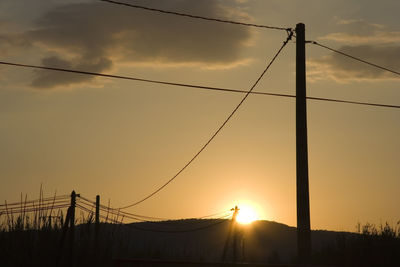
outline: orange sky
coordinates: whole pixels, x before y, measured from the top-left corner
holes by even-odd
[[[19,200],[21,192],[37,199],[41,183],[46,194],[69,194],[73,189],[91,199],[97,194],[116,207],[127,205],[143,198],[168,180],[201,148],[241,99],[241,94],[218,92],[49,72],[41,72],[0,65],[0,176],[3,185],[0,189],[0,198],[11,202]],[[96,1],[5,1],[0,2],[0,60],[33,64],[72,68],[167,81],[248,90],[286,38],[285,32],[206,22],[118,7]],[[196,217],[221,211],[243,203],[256,206],[260,218],[296,226],[295,179],[295,112],[293,99],[251,95],[214,141],[185,172],[158,194],[128,211],[151,216],[174,218]],[[396,109],[359,106],[308,100],[308,122],[311,228],[316,229],[345,230],[354,231],[357,223],[395,223],[399,220],[400,166],[400,111]],[[400,7],[398,1],[387,0],[371,3],[359,0],[327,2],[313,0],[302,4],[292,1],[154,1],[145,1],[147,5],[190,13],[282,27],[293,27],[299,22],[305,22],[307,40],[314,40],[399,71],[399,54],[400,26],[397,11]],[[313,96],[400,105],[399,80],[397,76],[340,57],[310,44],[307,48],[307,94]],[[284,50],[255,91],[291,94],[295,93],[295,46],[292,41]]]

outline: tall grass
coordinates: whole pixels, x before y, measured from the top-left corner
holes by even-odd
[[[5,202],[4,212],[0,214],[0,267],[29,266],[94,266],[99,267],[112,265],[112,258],[195,259],[204,254],[204,258],[209,259],[210,251],[206,256],[205,251],[210,248],[196,246],[196,240],[177,239],[170,242],[180,242],[178,246],[179,250],[169,247],[167,238],[156,241],[150,239],[156,235],[146,235],[118,222],[123,218],[118,214],[106,213],[101,222],[99,236],[95,236],[94,214],[92,210],[82,210],[76,209],[76,225],[74,233],[64,227],[66,218],[66,208],[64,204],[58,205],[59,198],[55,195],[50,198],[44,198],[42,189],[38,202],[33,204],[21,195],[21,201],[18,206],[14,203],[12,207]],[[394,226],[387,223],[377,226],[368,223],[363,225],[358,224],[357,229],[358,233],[353,235],[342,235],[338,234],[336,242],[313,254],[313,263],[322,265],[351,266],[400,266],[400,222]],[[268,261],[275,262],[280,261],[278,253]],[[71,240],[75,240],[71,248]],[[181,244],[188,244],[187,248]]]
[[[351,237],[343,235],[338,235],[337,239],[335,244],[331,244],[313,255],[313,262],[320,264],[332,264],[336,266],[344,266],[383,267],[387,266],[394,267],[400,266],[400,221],[395,225],[391,225],[387,222],[378,226],[374,224],[368,223],[362,225],[357,223],[357,234]]]
[[[94,214],[93,210],[87,210],[75,209],[75,232],[71,232],[70,228],[66,227],[66,217],[69,200],[68,196],[62,200],[55,195],[49,198],[44,198],[41,187],[38,201],[31,202],[21,196],[21,203],[3,204],[0,213],[0,267],[29,266],[81,266],[112,266],[112,259],[123,254],[132,257],[131,251],[135,251],[133,241],[121,229],[122,225],[118,222],[124,218],[118,214],[106,214],[101,221],[99,236],[95,236]]]

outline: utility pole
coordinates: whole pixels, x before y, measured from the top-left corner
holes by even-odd
[[[297,234],[298,256],[301,264],[309,263],[311,251],[311,240],[310,219],[309,196],[308,165],[307,122],[306,95],[306,72],[305,49],[305,25],[299,22],[296,26],[296,109],[296,173],[297,195]]]
[[[234,211],[233,218],[234,222],[233,229],[233,261],[236,262],[238,261],[239,251],[238,250],[238,238],[237,223],[236,218],[239,211],[239,209],[236,205],[235,208],[232,210]]]
[[[237,223],[236,220],[237,215],[239,211],[239,209],[236,205],[235,208],[233,208],[230,210],[234,212],[233,213],[230,225],[228,231],[227,240],[226,238],[225,244],[223,249],[222,260],[223,263],[226,262],[227,254],[231,238],[233,234],[234,235],[233,238],[234,239],[235,239],[235,229]],[[233,240],[233,250],[232,252],[234,260],[236,260],[236,248],[235,246],[237,245],[235,241],[236,240]]]

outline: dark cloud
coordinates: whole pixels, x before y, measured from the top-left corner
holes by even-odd
[[[339,26],[343,31],[339,32],[331,33],[325,36],[318,38],[324,40],[329,40],[349,44],[355,44],[359,45],[368,44],[395,44],[400,42],[400,31],[390,31],[383,25],[369,23],[363,20],[353,20],[343,21],[343,20],[338,22]]]
[[[385,26],[377,24],[369,23],[364,20],[339,20],[337,24],[345,31],[351,35],[356,36],[368,36],[372,35],[378,30],[383,28]]]
[[[358,46],[344,46],[339,50],[345,53],[361,58],[368,59],[368,61],[373,62],[378,65],[384,66],[391,69],[400,69],[400,61],[398,60],[400,57],[400,46],[386,47],[378,47],[366,45],[360,45]],[[339,68],[346,72],[353,72],[357,76],[361,78],[379,78],[386,77],[386,71],[373,67],[361,63],[344,57],[338,54],[334,54],[331,58],[331,65],[334,67]]]
[[[21,36],[17,34],[5,34],[1,35],[0,33],[0,47],[2,51],[3,55],[6,54],[13,53],[10,51],[25,49],[31,48],[32,44],[25,38],[21,38]]]
[[[209,67],[234,65],[243,60],[240,56],[241,48],[248,44],[251,34],[248,28],[219,23],[201,21],[168,15],[149,12],[121,6],[98,2],[94,3],[70,4],[57,7],[46,13],[37,21],[34,29],[23,34],[21,38],[28,39],[33,44],[54,54],[55,56],[44,58],[42,64],[49,66],[77,68],[88,71],[100,71],[109,70],[113,62],[122,61],[134,64],[195,64]],[[232,19],[249,20],[246,15],[226,6],[221,5],[219,1],[210,0],[196,1],[170,0],[171,1],[153,0],[141,2],[146,5],[152,5],[165,9],[205,16]],[[32,86],[39,88],[49,88],[59,85],[71,84],[88,81],[91,77],[50,72],[38,71],[38,75]]]
[[[400,46],[397,44],[400,39],[400,32],[395,32],[385,31],[385,27],[381,25],[373,24],[358,20],[352,21],[341,21],[339,24],[346,27],[346,31],[329,34],[319,39],[334,41],[340,43],[345,43],[351,45],[341,45],[338,50],[345,53],[386,68],[399,71],[400,69]],[[354,60],[336,53],[333,53],[320,59],[314,59],[309,61],[309,76],[311,80],[331,78],[339,82],[346,82],[352,80],[366,80],[371,81],[385,79],[398,79],[398,76],[386,71]]]
[[[77,74],[60,72],[47,71],[43,70],[38,70],[36,73],[38,74],[36,79],[32,82],[32,86],[39,89],[45,89],[52,88],[61,84],[64,85],[70,85],[75,83],[79,83],[89,81],[94,78],[91,76]],[[109,59],[105,58],[95,58],[91,60],[83,60],[79,63],[75,65],[69,61],[64,60],[56,56],[42,58],[42,65],[50,67],[72,69],[85,70],[89,70],[93,72],[100,72],[110,68],[112,63]]]
[[[335,53],[318,61],[312,61],[312,66],[315,68],[321,68],[325,74],[325,75],[338,81],[359,80],[369,80],[392,79],[398,79],[398,77],[391,73],[386,71],[354,60],[339,54]],[[380,47],[365,45],[360,45],[356,46],[344,46],[339,49],[339,51],[352,55],[384,67],[395,70],[400,70],[400,61],[397,59],[400,58],[400,46]]]

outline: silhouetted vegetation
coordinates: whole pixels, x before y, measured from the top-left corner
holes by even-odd
[[[319,264],[328,264],[338,266],[358,266],[362,267],[385,266],[400,266],[400,221],[396,226],[392,226],[387,223],[383,224],[377,227],[373,224],[368,223],[364,225],[358,224],[358,235],[347,235],[342,233],[337,235],[336,241],[323,247],[321,250],[313,255],[313,262]]]
[[[64,242],[61,242],[65,217],[63,212],[59,209],[57,216],[32,214],[19,215],[15,217],[11,216],[0,215],[0,266],[56,266],[58,261],[60,266],[71,266],[70,259],[74,259],[75,266],[113,266],[113,258],[141,258],[167,260],[220,261],[223,247],[227,236],[229,223],[222,223],[204,230],[184,233],[169,233],[167,229],[189,229],[195,226],[219,222],[215,219],[205,220],[193,219],[158,222],[147,222],[131,224],[101,223],[97,244],[92,214],[78,216],[74,234],[73,250],[70,246],[70,233],[66,233]],[[314,252],[312,256],[312,263],[319,265],[350,266],[400,266],[400,229],[386,223],[378,227],[371,224],[359,225],[357,233],[353,233],[322,231],[313,231],[312,236]],[[273,222],[259,221],[253,223],[250,227],[239,226],[239,235],[241,239],[241,261],[276,264],[285,263],[295,263],[296,247],[296,228]],[[152,232],[158,229],[167,230],[164,232]]]
[[[85,217],[82,213],[77,222],[73,236],[74,241],[71,250],[70,243],[70,229],[67,230],[63,241],[63,230],[64,220],[63,212],[59,212],[59,217],[41,217],[36,214],[3,217],[0,232],[0,267],[14,266],[113,266],[113,259],[120,258],[141,258],[167,260],[177,260],[193,259],[201,261],[206,260],[211,255],[221,255],[220,250],[212,254],[213,245],[211,249],[204,244],[199,244],[196,240],[192,240],[193,235],[180,234],[176,235],[170,233],[152,232],[157,229],[182,229],[193,228],[193,224],[197,227],[204,224],[214,223],[219,220],[187,220],[156,222],[137,223],[133,224],[101,223],[99,234],[96,241],[94,220],[91,214]],[[219,230],[211,229],[207,233],[213,235],[218,232],[223,232],[215,241],[223,244],[225,232]],[[145,231],[138,229],[147,229]]]

